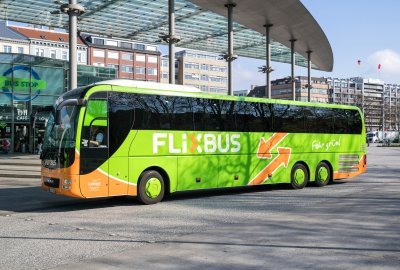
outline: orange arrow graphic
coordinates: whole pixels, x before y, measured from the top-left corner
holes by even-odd
[[[277,146],[287,135],[287,133],[274,133],[272,136],[267,139],[267,141],[263,138],[260,139],[257,155],[258,158],[272,158],[271,150]]]
[[[278,156],[269,163],[259,174],[248,183],[248,185],[256,185],[261,184],[270,176],[282,165],[283,165],[287,168],[289,161],[291,152],[291,148],[286,148],[278,147],[277,150],[278,152]]]

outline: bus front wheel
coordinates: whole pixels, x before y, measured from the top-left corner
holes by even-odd
[[[144,204],[148,205],[150,204],[154,204],[159,202],[163,199],[165,191],[165,185],[163,177],[156,171],[152,170],[150,171],[146,171],[142,173],[139,180],[138,193],[138,200]]]
[[[324,162],[320,162],[317,167],[316,170],[315,182],[316,186],[321,187],[325,186],[330,182],[331,176],[331,171],[329,166]]]
[[[307,169],[306,166],[300,163],[298,163],[294,165],[291,172],[291,184],[294,189],[300,189],[304,188],[307,184],[309,180],[309,174]]]

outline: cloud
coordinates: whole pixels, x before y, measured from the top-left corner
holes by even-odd
[[[382,79],[389,83],[400,83],[400,53],[390,49],[385,49],[376,52],[369,56],[368,61],[367,76]],[[381,68],[382,69],[378,70],[378,65],[381,64]]]

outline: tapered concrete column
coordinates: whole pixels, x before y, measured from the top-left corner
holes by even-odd
[[[266,67],[265,71],[266,77],[266,82],[265,97],[267,98],[271,98],[272,96],[271,89],[270,74],[272,71],[272,69],[270,65],[271,51],[270,32],[270,28],[274,25],[270,24],[266,24],[268,25],[265,25],[266,29]]]
[[[73,89],[77,87],[77,16],[85,12],[84,8],[81,5],[77,4],[77,0],[69,0],[69,4],[63,4],[60,8],[61,12],[68,13],[69,17],[69,83],[68,88],[69,90]]]
[[[175,0],[170,0],[168,1],[169,13],[169,62],[169,83],[174,85],[175,81],[175,43],[173,39],[172,38],[175,34]]]
[[[296,40],[295,39],[291,39],[293,40],[290,40],[291,44],[291,72],[292,90],[292,100],[296,100],[296,90],[295,73],[295,44]]]
[[[233,53],[233,8],[237,5],[233,3],[225,5],[226,6],[228,10],[228,52],[224,57],[225,59],[228,63],[228,95],[233,95],[233,82],[232,84],[233,78],[233,72],[232,63],[236,58]]]
[[[308,102],[311,102],[311,91],[312,87],[311,82],[311,55],[312,51],[307,51],[308,61]]]

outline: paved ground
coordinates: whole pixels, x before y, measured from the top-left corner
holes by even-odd
[[[297,191],[281,186],[206,192],[193,192],[176,195],[157,205],[148,206],[138,205],[134,199],[119,198],[85,201],[55,196],[41,191],[37,186],[38,182],[0,180],[0,269],[229,269],[400,269],[400,148],[383,148],[369,147],[368,172],[356,179],[322,188],[311,187]],[[2,165],[5,159],[0,159]]]

